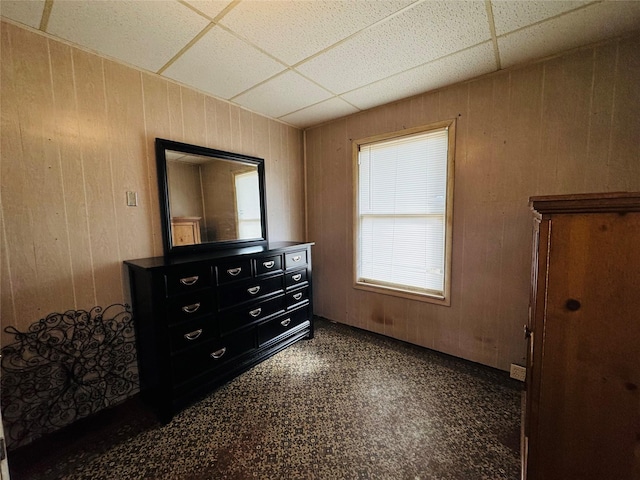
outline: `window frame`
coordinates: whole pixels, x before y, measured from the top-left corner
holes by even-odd
[[[353,285],[356,289],[447,306],[451,306],[451,278],[453,223],[453,205],[455,158],[456,118],[415,127],[358,139],[352,141],[353,191]],[[444,276],[443,295],[439,295],[391,286],[359,281],[359,225],[359,166],[358,162],[360,146],[433,131],[447,128],[448,134],[446,203],[445,214],[445,231]]]

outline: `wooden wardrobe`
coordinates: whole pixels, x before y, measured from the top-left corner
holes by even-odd
[[[533,197],[530,203],[535,216],[532,286],[529,321],[525,329],[529,342],[524,431],[523,477],[529,480],[640,480],[640,193],[629,193]]]

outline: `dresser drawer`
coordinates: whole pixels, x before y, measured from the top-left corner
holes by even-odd
[[[204,290],[172,297],[167,303],[168,324],[175,324],[205,315],[211,314],[214,310],[214,298],[211,289]]]
[[[285,254],[285,266],[287,270],[290,269],[300,267],[307,264],[308,260],[307,259],[307,250],[300,250],[302,251],[293,252]]]
[[[253,277],[252,276],[251,263],[251,259],[238,259],[233,261],[222,263],[215,266],[216,277],[218,285],[221,285]]]
[[[174,326],[169,329],[169,337],[170,349],[173,354],[183,349],[200,345],[217,336],[217,323],[214,315],[210,315],[191,320]]]
[[[272,256],[255,259],[255,269],[256,275],[263,275],[275,272],[282,270],[282,255],[275,255],[277,256]]]
[[[251,331],[228,337],[222,341],[215,340],[202,345],[189,349],[178,355],[172,357],[172,375],[173,381],[177,384],[185,381],[195,376],[220,367],[227,363],[231,360],[251,351],[256,347],[255,342],[255,332]]]
[[[240,285],[231,285],[223,287],[219,289],[219,307],[222,309],[251,300],[275,293],[283,290],[283,275],[276,275],[278,276],[252,281],[254,282],[245,282]]]
[[[303,287],[303,288],[292,291],[286,293],[286,301],[287,309],[292,308],[309,300],[309,291],[308,287]]]
[[[290,312],[284,316],[280,316],[258,327],[258,340],[259,346],[297,327],[310,319],[309,308],[308,306]]]
[[[301,270],[292,272],[285,274],[285,284],[287,288],[296,286],[297,285],[302,284],[307,282],[307,272],[305,268]]]
[[[196,265],[198,266],[183,267],[177,268],[166,274],[165,277],[167,296],[171,296],[201,289],[211,285],[211,267],[207,265]]]
[[[242,309],[226,313],[219,317],[220,333],[221,336],[227,335],[240,328],[262,320],[277,313],[285,310],[285,298],[282,294],[281,296],[257,304],[253,304]]]

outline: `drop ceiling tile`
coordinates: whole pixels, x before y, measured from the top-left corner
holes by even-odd
[[[640,29],[640,1],[610,1],[596,4],[498,38],[498,43],[502,67],[506,67],[560,52],[629,32]]]
[[[294,71],[288,71],[234,98],[233,101],[250,109],[275,118],[314,104],[331,97],[331,93],[311,82]]]
[[[284,116],[279,119],[299,128],[304,128],[322,123],[334,119],[349,115],[358,111],[355,107],[339,98],[335,97],[325,101]]]
[[[207,16],[212,20],[226,8],[231,2],[230,0],[187,0],[186,2]]]
[[[81,45],[105,55],[110,56],[151,71],[157,71],[177,53],[210,22],[187,7],[177,2],[153,2],[152,9],[149,2],[127,1],[54,1],[48,25],[47,32]]]
[[[491,3],[495,26],[497,35],[501,35],[575,9],[594,2],[592,1],[551,1],[547,0],[537,1],[528,0],[524,1],[520,0],[492,0]]]
[[[325,0],[307,1],[289,1],[242,2],[232,10],[221,20],[222,24],[289,65],[294,64],[405,7],[416,0],[401,0],[355,1],[351,0],[329,1]]]
[[[344,94],[340,96],[357,107],[363,110],[445,86],[476,77],[496,70],[495,59],[492,42],[482,44],[440,59]]]
[[[34,28],[39,28],[44,9],[45,1],[43,0],[20,0],[16,1],[12,0],[2,0],[0,3],[0,15],[15,21]]]
[[[336,94],[346,92],[462,49],[490,40],[490,33],[485,4],[477,1],[467,2],[428,2],[420,3],[387,21],[361,33],[320,55],[296,67],[299,71]]]
[[[215,26],[165,70],[163,75],[227,100],[276,74],[283,70],[284,66],[236,37],[219,26]]]

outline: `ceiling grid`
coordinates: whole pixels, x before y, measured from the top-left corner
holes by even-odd
[[[0,16],[142,70],[155,73],[255,112],[303,129],[329,120],[489,73],[617,36],[640,31],[640,0],[473,0],[463,1],[449,0],[115,0],[98,2],[91,0],[0,0]]]

